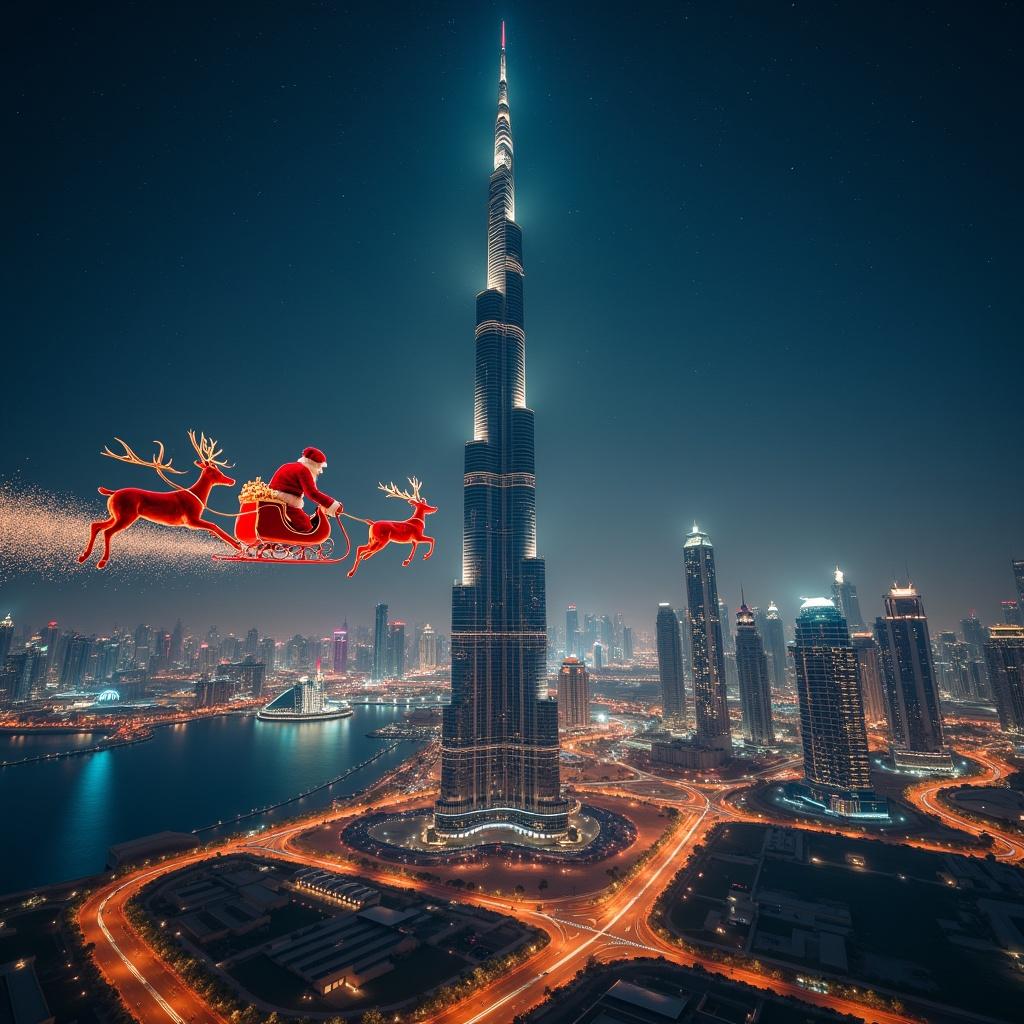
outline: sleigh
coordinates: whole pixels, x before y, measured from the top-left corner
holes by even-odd
[[[334,542],[331,536],[331,518],[320,508],[312,517],[312,528],[308,531],[297,530],[288,520],[286,503],[258,477],[243,486],[239,496],[240,511],[235,521],[235,537],[242,549],[234,554],[215,554],[214,560],[236,562],[268,562],[278,564],[333,564],[346,560],[350,543],[341,557],[333,557]],[[348,543],[348,536],[339,520],[342,532]]]

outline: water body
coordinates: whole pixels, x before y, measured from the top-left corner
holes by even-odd
[[[253,716],[226,716],[158,729],[151,741],[92,754],[0,770],[0,818],[6,838],[0,845],[0,894],[90,875],[103,869],[110,845],[164,830],[189,831],[283,799],[329,780],[388,745],[388,741],[365,736],[372,730],[401,719],[400,708],[357,705],[353,717],[331,721],[303,723],[260,722]],[[416,745],[405,742],[363,770],[335,786],[261,817],[247,820],[241,827],[249,829],[330,804],[331,800],[362,789],[412,753]],[[79,736],[0,737],[0,761],[87,744]]]

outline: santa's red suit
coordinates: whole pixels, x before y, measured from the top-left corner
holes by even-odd
[[[312,530],[312,521],[303,508],[303,496],[307,497],[323,509],[329,515],[334,515],[343,510],[342,504],[317,488],[315,479],[326,466],[326,457],[319,449],[307,447],[299,460],[282,465],[271,478],[269,485],[286,504],[288,521],[295,530],[306,531]]]

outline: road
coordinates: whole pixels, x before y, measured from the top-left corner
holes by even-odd
[[[523,963],[432,1019],[439,1024],[502,1024],[540,1002],[546,991],[568,983],[592,956],[600,961],[658,955],[684,965],[696,965],[751,985],[882,1024],[896,1024],[912,1018],[869,1008],[861,1003],[811,991],[747,968],[725,965],[683,949],[660,937],[648,922],[656,900],[692,850],[718,821],[766,819],[742,811],[723,799],[723,786],[698,786],[679,780],[665,779],[637,770],[632,780],[602,784],[609,793],[646,777],[678,791],[678,797],[658,797],[680,811],[671,835],[634,877],[591,895],[544,900],[540,911],[535,901],[514,903],[487,895],[460,893],[458,900],[494,909],[547,931],[551,942]],[[385,795],[394,772],[356,803],[251,837],[239,837],[135,871],[100,886],[80,907],[79,922],[103,975],[119,991],[136,1020],[150,1024],[228,1024],[140,939],[126,917],[127,902],[153,880],[220,854],[248,853],[352,873],[385,884],[411,887],[449,901],[452,889],[412,880],[380,868],[368,871],[313,854],[295,842],[300,834],[318,825],[336,828],[347,819],[379,809],[387,798],[389,809],[420,805],[431,795],[426,791],[401,796]],[[982,829],[937,803],[936,793],[949,779],[914,786],[914,800],[923,811],[975,834]],[[981,784],[1000,779],[1011,769],[994,755],[969,753],[985,770],[971,780]],[[1013,861],[1023,859],[1024,847],[1019,837],[989,829],[997,844],[996,856]],[[781,774],[792,768],[788,763],[770,770]]]

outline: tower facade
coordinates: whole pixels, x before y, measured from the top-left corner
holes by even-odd
[[[851,642],[856,656],[863,704],[866,722],[874,724],[887,720],[881,661],[877,642],[873,633],[868,630],[851,632]]]
[[[687,615],[690,637],[691,662],[693,677],[697,743],[708,748],[728,753],[731,749],[730,721],[728,716],[724,656],[713,547],[708,536],[695,526],[684,542],[684,572],[688,602]]]
[[[567,657],[573,657],[582,658],[584,652],[580,651],[578,610],[575,604],[568,604],[566,611],[566,632],[565,651]]]
[[[476,298],[474,433],[465,450],[463,564],[461,581],[453,588],[451,647],[451,704],[443,711],[441,789],[434,815],[438,835],[462,836],[503,824],[535,837],[559,837],[568,831],[568,804],[560,790],[557,702],[547,697],[545,563],[537,554],[535,500],[534,413],[526,404],[522,231],[515,220],[514,150],[509,105],[503,25],[492,172],[489,186],[486,287]]]
[[[663,720],[670,729],[684,730],[687,724],[683,658],[678,616],[667,602],[659,605],[656,623],[656,642],[663,709]]]
[[[833,599],[836,607],[846,620],[849,629],[863,628],[864,624],[860,609],[856,586],[845,579],[845,574],[837,564],[834,571],[833,588]]]
[[[1018,735],[1024,735],[1024,627],[1011,624],[989,626],[989,637],[984,647],[988,668],[989,678],[996,704],[1001,728],[1005,731]]]
[[[757,746],[769,746],[775,743],[772,717],[771,692],[767,658],[761,636],[757,628],[755,616],[744,602],[736,614],[736,661],[745,740]]]
[[[782,692],[787,688],[788,674],[788,657],[786,644],[784,624],[780,611],[773,600],[768,607],[765,619],[765,632],[764,639],[767,650],[770,655],[773,683],[777,692]]]
[[[380,602],[375,608],[375,622],[373,644],[373,657],[371,677],[373,681],[381,681],[387,678],[388,672],[389,637],[388,618],[388,605]]]
[[[590,721],[589,678],[585,664],[575,657],[567,657],[561,664],[557,682],[557,692],[559,727],[570,730],[588,728]]]
[[[826,598],[805,599],[797,618],[793,648],[799,705],[805,781],[802,794],[807,801],[828,813],[843,816],[886,815],[884,801],[879,801],[871,789],[868,747],[856,660],[846,621],[832,601]]]
[[[952,769],[951,756],[945,747],[937,681],[927,620],[920,594],[909,584],[905,587],[893,586],[884,598],[885,616],[876,621],[876,636],[880,649],[887,704],[892,757],[897,767],[927,771]]]

